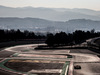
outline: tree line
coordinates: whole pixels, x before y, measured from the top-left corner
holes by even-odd
[[[72,45],[81,43],[90,38],[99,37],[100,36],[100,32],[95,32],[95,30],[94,29],[90,31],[88,31],[76,30],[75,32],[71,33],[60,32],[55,34],[51,33],[49,33],[46,35],[36,35],[34,32],[25,30],[26,31],[20,31],[19,29],[17,30],[11,29],[13,30],[8,30],[0,29],[0,42],[16,41],[18,40],[33,39],[46,39],[45,43],[49,46],[57,46]]]
[[[33,32],[25,30],[26,31],[20,31],[19,29],[17,30],[11,29],[13,30],[8,30],[0,29],[0,42],[14,41],[26,39],[43,39],[47,38],[43,35],[37,35]]]
[[[71,45],[78,44],[83,42],[87,40],[88,39],[96,37],[99,37],[100,36],[100,32],[95,32],[94,28],[93,30],[89,31],[76,30],[76,31],[72,33],[68,33],[68,34],[64,32],[56,33],[55,35],[51,33],[49,34],[47,34],[47,38],[46,43],[47,45],[52,47],[53,46],[58,46]]]

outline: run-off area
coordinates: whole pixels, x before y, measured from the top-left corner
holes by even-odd
[[[1,64],[0,62],[0,67],[4,67],[3,68],[17,72],[24,73],[28,75],[34,75],[32,74],[39,75],[60,75],[63,74],[61,75],[65,74],[65,71],[67,74],[68,70],[68,69],[70,62],[61,61],[57,61],[51,60],[53,61],[49,60],[41,60],[27,59],[6,59],[8,60],[4,60]]]

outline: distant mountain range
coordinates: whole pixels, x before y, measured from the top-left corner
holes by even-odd
[[[8,7],[4,6],[0,6],[0,17],[17,17],[22,18],[29,17],[34,18],[38,18],[54,21],[67,21],[73,19],[87,19],[96,20],[100,20],[100,11],[98,11],[87,9],[76,9],[78,8],[73,9],[61,8],[46,8],[40,7],[36,8],[34,7],[30,7],[16,8]]]
[[[42,33],[49,32],[56,32],[63,31],[68,32],[66,33],[72,32],[76,30],[90,30],[95,29],[96,31],[100,31],[100,21],[96,21],[85,19],[75,19],[64,22],[58,21],[51,21],[43,19],[35,18],[18,18],[14,17],[16,18],[10,18],[12,17],[8,18],[10,17],[6,18],[8,17],[4,18],[0,18],[0,29],[14,29],[27,30],[37,32],[44,32]]]

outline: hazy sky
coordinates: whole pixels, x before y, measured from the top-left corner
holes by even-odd
[[[100,10],[100,0],[0,0],[0,5],[8,6],[13,7],[22,7],[26,6],[39,7],[47,7],[62,8],[85,8],[97,10]]]

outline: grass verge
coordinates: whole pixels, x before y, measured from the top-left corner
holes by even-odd
[[[68,75],[68,71],[67,67],[69,67],[70,62],[68,61],[66,61],[63,67],[62,71],[60,75],[65,75],[66,71],[67,69],[67,74],[66,75]]]

